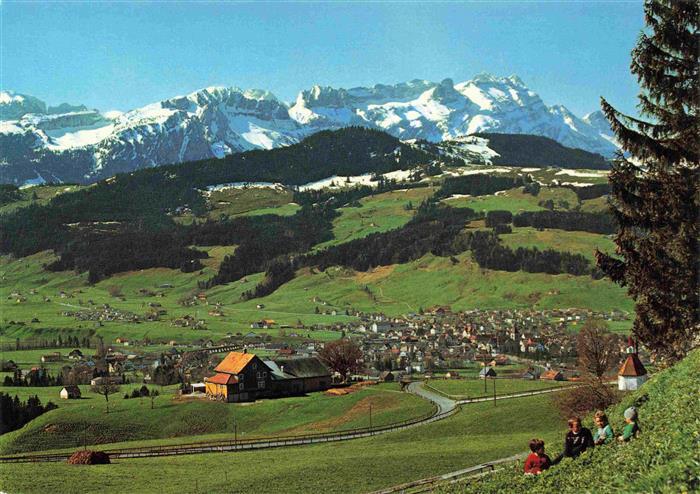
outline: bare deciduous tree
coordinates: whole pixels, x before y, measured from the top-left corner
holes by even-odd
[[[579,368],[584,376],[593,377],[599,380],[618,363],[620,358],[619,343],[617,337],[609,332],[604,321],[593,319],[589,319],[583,325],[577,337],[577,348]]]
[[[96,384],[91,387],[91,391],[95,393],[99,394],[105,397],[106,403],[106,413],[109,413],[109,395],[117,393],[120,391],[120,386],[114,383],[104,380],[98,384]]]
[[[154,402],[156,397],[160,395],[160,392],[157,390],[152,390],[149,395],[151,404],[151,409],[154,409]]]
[[[359,369],[361,360],[363,355],[361,350],[352,340],[344,338],[326,343],[324,347],[319,353],[321,360],[333,370],[337,371],[346,381],[349,374]]]

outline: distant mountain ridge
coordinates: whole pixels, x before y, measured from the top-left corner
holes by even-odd
[[[118,173],[167,164],[226,156],[232,153],[255,149],[268,149],[292,144],[315,132],[349,126],[363,126],[385,131],[403,140],[422,139],[434,142],[458,138],[479,132],[541,135],[566,145],[609,156],[617,149],[604,120],[596,112],[580,119],[561,105],[549,107],[515,75],[505,78],[482,74],[471,80],[456,84],[448,78],[439,83],[421,80],[389,85],[343,89],[317,86],[301,92],[292,105],[279,100],[270,91],[212,87],[145,106],[125,113],[115,112],[101,113],[81,105],[63,104],[52,108],[35,97],[4,91],[0,92],[0,182],[17,184],[47,181],[93,182]]]

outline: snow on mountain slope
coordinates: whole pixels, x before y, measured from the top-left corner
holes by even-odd
[[[562,105],[549,107],[516,76],[498,77],[487,74],[480,74],[472,80],[456,84],[448,78],[438,83],[417,80],[394,86],[376,86],[372,88],[356,88],[349,90],[315,87],[308,91],[302,91],[288,113],[298,122],[324,128],[335,128],[347,125],[366,125],[384,130],[402,139],[420,138],[435,141],[459,137],[478,132],[533,134],[552,138],[569,147],[576,147],[609,156],[616,150],[616,146],[601,134],[606,130],[599,121],[594,125],[577,117]]]
[[[103,113],[80,106],[64,104],[52,108],[36,98],[7,91],[0,92],[0,182],[20,183],[37,176],[54,176],[66,181],[90,182],[121,172],[178,162],[222,157],[231,153],[254,149],[265,149],[292,144],[317,131],[355,125],[380,129],[404,140],[423,139],[435,142],[458,139],[477,132],[531,134],[549,137],[569,147],[576,147],[610,156],[617,148],[603,116],[593,113],[580,120],[562,105],[548,106],[516,76],[504,78],[481,73],[472,80],[455,84],[450,78],[438,83],[417,79],[404,83],[347,89],[316,86],[301,92],[291,106],[279,100],[269,91],[219,87],[211,87],[128,111]],[[488,153],[483,143],[463,141],[463,150],[479,154]]]

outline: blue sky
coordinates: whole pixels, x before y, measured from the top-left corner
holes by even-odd
[[[449,77],[460,83],[483,71],[505,76],[516,73],[549,104],[561,103],[580,115],[599,108],[598,97],[603,95],[624,111],[633,111],[639,86],[629,72],[630,52],[643,25],[642,2],[529,2],[295,2],[291,3],[177,2],[120,2],[80,3],[16,2],[5,0],[0,4],[0,84],[3,88],[37,96],[50,104],[82,103],[101,110],[128,109],[212,85],[264,88],[290,102],[300,90],[316,84],[344,87],[400,82],[416,78],[439,81]]]

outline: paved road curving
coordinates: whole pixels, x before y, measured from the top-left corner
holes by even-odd
[[[443,413],[452,411],[458,406],[458,402],[439,394],[433,392],[425,388],[422,382],[412,382],[408,387],[408,391],[432,402],[438,407],[438,413]]]

